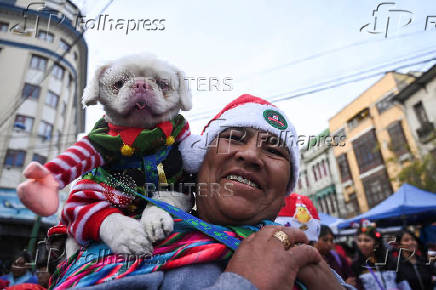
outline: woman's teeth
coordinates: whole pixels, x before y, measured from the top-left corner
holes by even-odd
[[[237,181],[244,184],[248,185],[252,187],[259,188],[259,186],[255,183],[250,180],[238,175],[229,175],[225,178],[227,179]]]

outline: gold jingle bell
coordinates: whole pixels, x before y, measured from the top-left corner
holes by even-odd
[[[129,157],[133,155],[135,150],[134,148],[126,144],[124,144],[121,148],[121,153],[123,156],[127,156]]]
[[[174,144],[175,140],[176,139],[172,136],[170,136],[166,138],[166,145],[169,146],[173,144]]]

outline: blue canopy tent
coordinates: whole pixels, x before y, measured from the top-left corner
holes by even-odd
[[[357,223],[362,219],[367,219],[376,222],[378,227],[384,227],[388,226],[412,224],[430,223],[436,220],[436,194],[422,190],[408,184],[405,184],[400,187],[398,191],[376,206],[367,212],[350,219],[344,221],[338,224],[339,229],[350,227],[352,223]]]
[[[329,226],[337,222],[338,220],[339,219],[335,217],[325,213],[321,212],[319,212],[318,215],[320,219],[320,222],[321,224]]]

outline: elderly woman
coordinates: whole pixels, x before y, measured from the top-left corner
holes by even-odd
[[[191,215],[159,202],[155,203],[175,216],[175,230],[168,238],[156,245],[152,257],[118,257],[103,245],[92,245],[85,250],[81,250],[58,268],[51,283],[57,287],[76,287],[91,286],[95,289],[251,289],[290,289],[306,287],[310,289],[342,289],[341,285],[347,286],[325,263],[315,248],[307,245],[308,240],[302,231],[277,225],[272,222],[284,204],[284,199],[294,187],[298,174],[298,150],[292,125],[281,111],[266,101],[249,95],[243,95],[225,107],[205,128],[198,143],[193,144],[192,166],[201,166],[198,172],[196,192],[196,212]],[[104,257],[89,255],[103,253]]]

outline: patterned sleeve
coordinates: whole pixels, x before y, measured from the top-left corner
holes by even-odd
[[[75,179],[79,177],[84,173],[90,170],[104,165],[104,160],[98,151],[96,151],[94,147],[90,142],[88,137],[84,137],[66,150],[66,151],[59,155],[53,160],[44,165],[55,177],[59,184],[61,189],[72,182]]]
[[[106,193],[107,189],[104,185],[96,183],[95,181],[87,179],[82,179],[74,185],[62,211],[61,218],[61,223],[66,225],[68,233],[73,236],[80,245],[85,246],[91,241],[100,241],[100,237],[99,232],[101,224],[107,216],[113,213],[122,213],[120,209],[116,208],[107,200]]]

